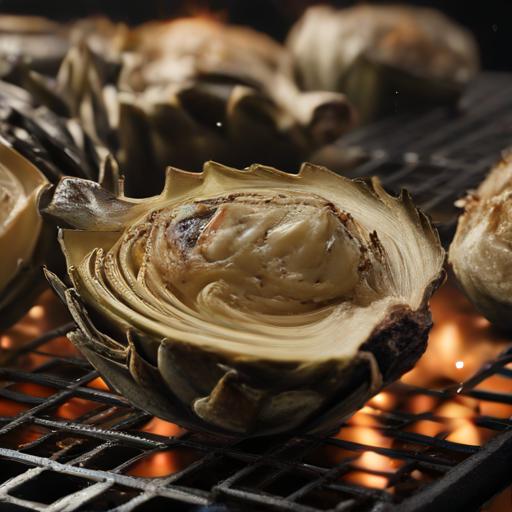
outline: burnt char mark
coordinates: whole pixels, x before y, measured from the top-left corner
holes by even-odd
[[[392,312],[389,316],[374,332],[369,340],[361,346],[360,350],[373,353],[377,361],[385,383],[392,382],[411,369],[426,349],[429,332],[432,324],[430,312],[426,309],[414,312],[405,306]]]
[[[183,249],[188,250],[192,249],[196,244],[199,237],[209,221],[215,213],[216,209],[211,209],[204,212],[199,216],[195,217],[190,217],[182,220],[177,223],[174,228],[174,235],[179,242]]]

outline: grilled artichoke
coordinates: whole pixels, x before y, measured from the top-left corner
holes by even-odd
[[[42,271],[42,265],[59,266],[61,258],[57,246],[55,228],[41,224],[37,211],[36,200],[44,183],[55,182],[64,175],[70,175],[93,179],[102,179],[106,184],[117,174],[116,164],[109,159],[105,168],[107,172],[100,176],[99,156],[90,139],[74,121],[61,118],[45,107],[39,105],[28,92],[14,85],[0,81],[0,153],[1,225],[0,230],[4,258],[9,260],[2,262],[2,271],[6,273],[0,277],[0,328],[7,327],[23,315],[46,284]]]
[[[2,249],[2,259],[0,267],[0,328],[7,327],[21,316],[30,305],[33,299],[42,291],[40,275],[42,265],[46,258],[51,243],[49,237],[44,235],[45,230],[37,208],[37,200],[42,190],[48,182],[42,173],[18,153],[3,143],[0,143],[0,245]]]
[[[250,436],[272,434],[299,429],[309,431],[328,431],[386,383],[408,370],[423,352],[431,323],[427,300],[443,278],[444,255],[437,234],[427,218],[414,207],[405,191],[399,198],[389,196],[376,181],[350,181],[320,167],[305,163],[297,176],[259,165],[240,171],[210,162],[200,174],[168,169],[164,191],[158,196],[141,200],[110,194],[91,181],[63,178],[41,210],[65,227],[59,234],[72,286],[68,289],[56,275],[47,273],[52,286],[66,303],[79,328],[68,335],[107,381],[137,406],[170,421],[210,431]]]
[[[477,72],[479,65],[478,49],[475,41],[470,33],[447,18],[441,13],[432,9],[401,6],[375,6],[363,5],[339,10],[324,6],[310,8],[293,28],[288,38],[287,45],[294,57],[299,81],[306,90],[316,89],[338,91],[343,91],[358,109],[363,121],[368,121],[378,116],[423,103],[427,104],[450,102],[457,98],[465,85]]]
[[[110,46],[106,54],[99,55],[85,44],[72,47],[61,68],[57,83],[57,98],[67,97],[70,113],[78,118],[91,136],[118,156],[124,171],[128,194],[140,196],[156,195],[162,188],[167,164],[190,169],[200,169],[204,161],[214,159],[236,166],[245,166],[257,160],[287,169],[294,169],[316,148],[337,138],[355,123],[354,112],[342,94],[327,92],[300,92],[293,80],[289,55],[283,47],[266,36],[247,29],[226,26],[210,20],[185,19],[173,22],[144,25],[120,37],[119,30],[113,32],[120,42]]]
[[[496,325],[507,330],[512,330],[512,283],[510,279],[512,268],[512,210],[511,206],[512,190],[512,155],[508,155],[490,173],[475,192],[469,194],[460,204],[465,210],[459,218],[457,230],[449,251],[449,259],[458,280],[468,296],[483,315]]]

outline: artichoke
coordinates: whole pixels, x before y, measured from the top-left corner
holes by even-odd
[[[338,10],[325,6],[311,7],[292,29],[287,41],[287,45],[294,57],[298,79],[306,90],[317,89],[344,92],[357,108],[363,121],[368,121],[376,117],[420,104],[433,104],[453,101],[459,96],[464,86],[478,71],[479,63],[478,48],[472,35],[436,10],[409,6],[379,6],[361,5]]]
[[[0,245],[2,249],[2,263],[0,267],[0,328],[5,328],[19,318],[31,304],[34,298],[42,291],[41,268],[48,255],[51,243],[38,211],[37,202],[42,191],[48,182],[43,174],[33,165],[10,147],[0,141]]]
[[[257,164],[241,171],[209,161],[201,174],[169,168],[161,195],[141,200],[109,193],[93,182],[65,177],[41,205],[42,211],[63,227],[59,236],[72,286],[68,287],[54,274],[47,272],[50,283],[67,305],[78,327],[68,336],[111,385],[141,409],[184,426],[242,436],[256,436],[292,431],[328,431],[387,383],[409,370],[424,350],[431,322],[427,301],[443,277],[444,254],[437,233],[425,215],[416,209],[405,191],[397,198],[387,195],[377,180],[351,181],[322,168],[305,163],[297,176]]]
[[[508,154],[490,173],[477,189],[457,204],[464,207],[464,212],[459,218],[457,229],[449,251],[449,260],[460,284],[470,299],[484,316],[499,327],[508,330],[512,329],[512,283],[510,279],[512,271],[512,155]]]
[[[337,138],[355,123],[355,115],[343,94],[328,92],[301,92],[292,79],[290,57],[285,48],[264,35],[244,28],[231,27],[209,20],[185,19],[172,22],[143,25],[129,33],[113,29],[112,36],[117,42],[100,55],[90,47],[87,37],[70,50],[59,72],[56,87],[46,87],[46,104],[54,104],[65,97],[71,115],[79,119],[90,136],[117,156],[123,168],[128,194],[140,196],[156,195],[163,186],[166,165],[173,165],[193,170],[200,169],[204,161],[214,159],[236,166],[245,166],[257,160],[286,169],[295,169],[313,150]]]
[[[63,174],[101,180],[106,184],[113,181],[117,173],[116,163],[109,159],[100,177],[99,155],[93,143],[75,122],[60,117],[45,107],[38,104],[28,92],[14,85],[0,81],[0,209],[0,233],[4,258],[0,280],[0,328],[6,328],[22,316],[46,284],[42,271],[43,263],[57,268],[62,261],[57,246],[55,228],[41,222],[36,205],[37,199],[48,182],[56,182]]]

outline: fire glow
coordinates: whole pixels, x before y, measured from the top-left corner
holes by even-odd
[[[422,416],[407,427],[408,432],[425,436],[436,437],[455,443],[477,446],[487,441],[492,433],[476,424],[477,417],[483,416],[512,417],[512,405],[482,400],[456,394],[448,399],[442,399],[434,393],[423,392],[403,393],[399,384],[377,394],[340,429],[334,438],[362,447],[358,450],[328,448],[320,455],[331,466],[350,457],[350,470],[341,476],[342,480],[356,485],[393,491],[389,480],[403,465],[402,461],[387,456],[384,451],[396,448],[394,439],[385,435],[378,418],[388,411],[403,411]],[[460,386],[486,362],[496,357],[510,342],[493,332],[488,321],[479,315],[453,285],[447,284],[431,299],[434,324],[426,353],[413,370],[403,377],[402,382],[407,387],[425,387],[434,390]],[[69,320],[66,311],[49,292],[45,292],[36,306],[13,328],[0,334],[1,358],[6,361],[13,351],[20,354],[15,363],[24,370],[32,370],[56,356],[81,356],[63,336],[44,344],[44,350],[22,352],[23,346],[38,335]],[[175,450],[157,451],[130,464],[125,471],[133,476],[150,478],[167,476],[183,469],[196,460],[198,454],[180,453]],[[76,397],[57,407],[56,416],[62,420],[79,421],[81,416],[90,412],[94,402]],[[186,433],[181,427],[154,417],[137,430],[144,434],[166,437],[179,437]],[[50,396],[55,390],[29,383],[3,382],[2,385],[10,390],[34,396]],[[505,393],[512,392],[510,380],[495,374],[474,388]],[[10,399],[0,398],[0,416],[8,418],[24,413],[30,407]],[[109,387],[98,377],[87,383],[87,387],[108,393]],[[415,470],[410,475],[419,481],[427,478],[421,471]],[[20,446],[31,440],[20,438]]]

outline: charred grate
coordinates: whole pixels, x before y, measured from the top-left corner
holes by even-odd
[[[125,399],[108,390],[89,365],[62,337],[73,324],[66,324],[13,349],[0,332],[0,357],[5,365],[0,368],[0,509],[56,512],[194,510],[276,510],[302,512],[331,511],[364,512],[391,511],[472,510],[512,481],[512,348],[508,348],[463,383],[443,389],[427,389],[398,383],[386,390],[395,405],[390,409],[374,401],[357,413],[362,425],[348,422],[329,437],[311,436],[237,441],[216,438],[184,430],[132,408]],[[464,113],[456,116],[440,109],[417,117],[383,122],[347,137],[341,144],[361,146],[369,155],[367,162],[351,173],[355,175],[380,173],[389,188],[416,185],[415,194],[424,193],[427,202],[446,195],[450,203],[467,188],[473,187],[512,137],[512,76],[493,76],[480,79],[466,97]],[[456,439],[452,438],[453,420],[438,412],[445,402],[464,405],[478,400],[492,406],[478,411],[471,422],[481,435],[482,444],[464,438],[464,432]],[[491,379],[501,379],[501,392],[487,385]],[[470,142],[471,157],[465,158],[463,141]],[[364,443],[354,432],[355,428],[366,429]],[[496,143],[479,149],[483,141],[492,140]],[[507,135],[496,142],[493,132]],[[440,220],[453,221],[453,211]],[[372,465],[365,458],[380,462]]]

